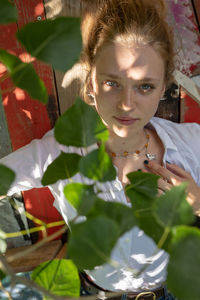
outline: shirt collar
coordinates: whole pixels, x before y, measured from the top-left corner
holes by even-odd
[[[177,147],[176,146],[168,133],[165,128],[165,124],[161,124],[166,120],[160,118],[154,117],[150,120],[149,124],[150,123],[156,131],[164,146],[166,151],[167,150],[169,149],[171,150],[178,151]]]

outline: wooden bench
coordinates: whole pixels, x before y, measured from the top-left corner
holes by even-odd
[[[46,261],[51,260],[56,258],[60,259],[62,258],[66,258],[66,242],[64,245],[61,240],[56,240],[44,244],[44,245],[39,248],[34,250],[32,246],[25,246],[9,249],[7,251],[5,255],[6,258],[9,264],[12,268],[15,273],[23,272],[27,272],[31,271],[40,264]],[[19,253],[23,253],[23,256],[19,258],[15,258]]]

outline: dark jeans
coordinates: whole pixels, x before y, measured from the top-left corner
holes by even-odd
[[[157,299],[158,300],[178,300],[178,298],[175,298],[172,294],[168,292],[167,288],[165,288],[165,296],[162,297]],[[80,291],[81,296],[86,296],[91,295],[93,294],[89,292],[84,289],[85,288],[81,286],[81,293]],[[120,300],[126,300],[126,298],[127,294],[123,294],[122,293],[121,298]],[[142,297],[141,298],[142,300]]]

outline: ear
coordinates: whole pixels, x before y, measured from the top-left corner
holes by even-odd
[[[88,97],[88,99],[87,103],[92,106],[96,105],[95,104],[95,95],[93,85],[92,80],[90,77],[89,86],[88,84],[89,90],[87,95]]]
[[[93,99],[94,97],[94,89],[92,81],[92,78],[90,78],[89,85],[89,94]]]
[[[166,85],[167,84],[163,83],[163,87],[161,91],[160,99],[163,100],[164,99],[164,95],[166,91]]]

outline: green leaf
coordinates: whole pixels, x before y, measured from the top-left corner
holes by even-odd
[[[27,63],[23,63],[19,58],[13,55],[2,49],[0,49],[0,61],[6,66],[8,71],[15,86],[16,86],[28,92],[31,97],[31,98],[39,100],[40,102],[47,103],[48,99],[48,96],[46,88],[43,81],[41,80],[34,69],[32,65]]]
[[[14,4],[10,3],[8,0],[1,0],[0,3],[0,24],[6,24],[14,22],[16,22],[18,18],[18,15],[17,10]]]
[[[58,296],[79,297],[80,293],[80,281],[78,271],[74,264],[71,260],[61,259],[54,259],[54,260],[42,263],[33,271],[31,276],[34,281],[39,285],[43,287],[47,290]]]
[[[79,166],[80,166],[80,172],[85,176],[91,179],[96,180],[102,182],[111,181],[115,179],[116,177],[116,171],[112,163],[112,161],[108,154],[106,152],[103,146],[102,146],[97,149],[91,152],[87,155],[81,158]]]
[[[170,227],[178,225],[191,224],[195,221],[192,208],[186,200],[186,184],[181,184],[181,185],[174,187],[170,190],[166,192],[158,198],[156,200],[154,206],[155,210],[154,210],[156,218],[161,225],[168,227]]]
[[[157,191],[157,181],[159,177],[153,174],[140,172],[134,172],[127,175],[131,183],[125,187],[126,194],[130,199],[132,203],[132,209],[135,217],[137,221],[139,227],[158,244],[160,241],[165,231],[165,227],[159,223],[155,215],[154,210],[154,203],[156,199]],[[170,238],[170,232],[166,239],[162,245],[163,249],[167,250],[169,244]]]
[[[168,270],[167,285],[173,294],[177,297],[182,300],[198,300],[200,295],[200,238],[200,230],[196,228],[181,226],[176,228],[173,232],[173,239],[172,248],[170,254],[170,258],[168,266]]]
[[[131,208],[121,203],[113,202],[108,202],[98,198],[86,218],[95,217],[99,215],[103,215],[111,219],[117,223],[119,227],[120,232],[120,236],[121,235],[128,231],[133,227],[136,225],[136,221],[135,217]]]
[[[6,240],[6,233],[4,232],[0,229],[0,253],[5,253],[7,247]]]
[[[18,39],[21,43],[31,55],[38,58],[38,59],[50,64],[56,69],[63,71],[69,70],[77,60],[80,54],[82,46],[82,42],[80,30],[80,19],[72,17],[61,17],[54,20],[46,20],[38,22],[33,22],[29,23],[18,31],[17,36]]]
[[[92,269],[97,266],[109,261],[110,254],[112,249],[116,242],[119,236],[119,228],[117,224],[113,221],[104,216],[99,216],[90,219],[82,223],[76,224],[72,224],[71,229],[72,229],[72,233],[69,240],[68,247],[68,255],[75,263],[80,270],[87,269]]]
[[[129,177],[130,184],[126,185],[125,190],[126,195],[128,196],[132,203],[133,208],[135,212],[138,210],[142,210],[146,211],[152,210],[152,204],[156,197],[157,193],[157,181],[159,177],[156,175],[150,173],[136,172],[132,172],[127,175],[128,179]]]
[[[1,238],[0,239],[0,253],[5,253],[7,248],[7,244],[5,240]]]
[[[6,275],[0,268],[0,280],[2,281],[6,276]]]
[[[64,191],[65,196],[70,203],[75,207],[79,215],[86,215],[91,208],[94,204],[97,198],[95,193],[94,190],[93,185],[87,185],[79,183],[72,183],[65,186]]]
[[[47,168],[47,169],[44,174],[42,180],[42,184],[45,185],[49,185],[54,183],[58,181],[58,180],[67,179],[72,177],[79,171],[78,167],[81,156],[77,154],[73,153],[67,153],[61,152],[61,153]]]
[[[133,173],[129,173],[127,176],[130,182],[130,184],[126,186],[126,193],[128,193],[130,198],[132,198],[131,196],[131,192],[129,191],[134,191],[134,192],[142,195],[147,197],[148,198],[155,198],[157,194],[157,183],[159,176],[155,175],[155,174],[140,172],[131,172]],[[133,197],[133,201],[134,203],[134,199]]]
[[[15,178],[15,174],[12,170],[5,166],[1,164],[0,165],[0,195],[6,195],[8,190]]]
[[[55,126],[55,136],[57,141],[62,144],[80,147],[86,147],[91,145],[95,143],[100,140],[103,141],[107,140],[108,136],[108,132],[106,128],[103,124],[100,118],[91,106],[87,105],[84,101],[79,98],[77,98],[76,102],[59,118]]]
[[[165,231],[165,227],[161,226],[160,222],[159,224],[158,222],[154,215],[153,211],[151,209],[141,210],[135,210],[134,213],[135,217],[137,221],[138,227],[144,231],[146,235],[147,235],[152,238],[157,245],[161,243],[160,242],[162,238]],[[160,247],[165,250],[168,251],[169,245],[171,238],[171,231],[169,231],[168,235],[167,235],[165,240],[163,242]]]

